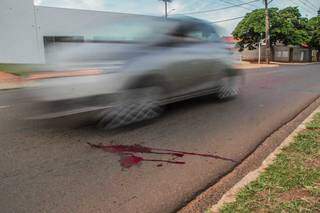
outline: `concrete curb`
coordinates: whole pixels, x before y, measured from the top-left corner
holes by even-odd
[[[253,181],[257,180],[257,179],[266,169],[268,167],[273,163],[279,153],[281,153],[282,149],[287,146],[291,144],[294,140],[294,138],[298,133],[306,128],[306,124],[310,122],[313,118],[315,114],[320,112],[320,107],[318,107],[315,111],[310,114],[296,129],[283,141],[279,147],[278,147],[264,160],[259,168],[249,173],[237,183],[228,191],[224,194],[222,198],[219,200],[217,204],[211,207],[210,211],[214,213],[219,212],[219,209],[224,205],[235,201],[237,193],[247,185]]]
[[[284,65],[285,66],[296,66],[313,65],[320,64],[320,62],[316,62],[300,63],[292,63],[276,62],[272,62],[269,64],[259,64],[253,63],[247,62],[249,63],[242,63],[235,65],[236,68],[241,69],[248,69],[246,70],[253,69],[259,69],[272,68],[279,67]]]
[[[283,65],[294,66],[298,66],[309,65],[313,65],[320,64],[320,62],[312,62],[298,63],[292,63],[278,62],[271,62],[271,64]]]

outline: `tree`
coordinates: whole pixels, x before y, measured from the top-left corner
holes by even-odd
[[[308,23],[308,29],[310,38],[309,45],[311,48],[316,49],[320,51],[320,18],[319,16],[317,17],[311,18]]]
[[[278,43],[282,43],[286,45],[296,45],[307,44],[309,40],[309,36],[306,29],[307,27],[308,21],[306,18],[302,18],[300,13],[297,7],[288,7],[280,11],[278,8],[269,8],[270,22],[270,39],[271,47]],[[265,9],[257,9],[247,14],[241,22],[240,22],[232,33],[235,38],[240,39],[238,43],[240,50],[243,50],[244,48],[253,49],[257,48],[258,44],[261,39],[265,37]]]
[[[302,17],[297,7],[288,7],[284,9],[279,11],[279,25],[277,26],[275,35],[278,42],[280,42],[286,45],[298,45],[307,44],[310,38],[308,34],[307,29],[308,19]]]

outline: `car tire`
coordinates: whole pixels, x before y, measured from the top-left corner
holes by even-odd
[[[152,87],[148,88],[143,88],[127,93],[119,102],[119,104],[110,111],[102,112],[99,117],[98,126],[104,129],[115,129],[121,127],[127,126],[131,124],[149,120],[156,118],[161,115],[163,109],[159,101],[161,94],[161,88],[157,87]]]
[[[226,100],[235,98],[240,94],[239,79],[236,77],[230,77],[222,80],[219,86],[218,85],[217,98],[220,100]]]

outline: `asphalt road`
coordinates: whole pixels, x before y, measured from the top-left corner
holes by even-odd
[[[154,122],[112,132],[108,132],[90,127],[73,128],[44,126],[38,123],[16,122],[20,115],[17,104],[5,107],[14,98],[14,92],[1,92],[0,97],[0,185],[0,212],[116,212],[169,212],[177,209],[181,204],[190,199],[198,192],[203,190],[236,165],[234,162],[206,156],[187,154],[179,158],[167,155],[145,153],[136,155],[146,159],[180,161],[186,164],[173,164],[161,162],[143,161],[138,165],[125,170],[119,163],[120,156],[116,153],[103,152],[102,150],[91,148],[87,143],[99,144],[128,145],[139,144],[148,147],[183,151],[187,152],[219,155],[239,162],[257,147],[262,140],[285,122],[298,113],[320,95],[320,65],[307,65],[303,66],[284,66],[277,68],[246,71],[246,81],[241,97],[228,102],[218,102],[206,97],[169,106],[164,116]]]

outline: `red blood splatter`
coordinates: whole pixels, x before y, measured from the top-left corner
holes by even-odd
[[[88,143],[90,146],[95,148],[99,148],[107,152],[114,153],[142,153],[159,154],[163,154],[172,155],[178,157],[182,157],[185,155],[179,152],[156,152],[151,150],[165,151],[165,150],[149,148],[149,147],[142,146],[138,144],[132,145],[107,145],[99,144],[97,145]]]
[[[142,157],[136,156],[132,153],[140,153],[155,154],[170,155],[176,158],[181,158],[186,155],[205,157],[235,162],[234,160],[216,155],[207,154],[203,154],[190,152],[179,151],[167,149],[151,148],[143,146],[137,144],[133,145],[109,145],[97,144],[99,145],[88,143],[91,147],[101,149],[107,152],[112,153],[116,153],[121,155],[120,163],[122,167],[127,168],[140,164],[143,161],[158,162],[174,164],[185,164],[185,162],[170,160],[168,160],[146,159]],[[162,164],[159,164],[157,166],[161,168]]]
[[[185,162],[179,161],[174,161],[166,160],[162,160],[148,159],[143,159],[143,161],[158,162],[163,162],[173,164],[185,164]]]
[[[167,149],[152,149],[155,150],[159,150],[166,151],[170,152],[179,153],[180,156],[181,154],[183,158],[184,155],[190,155],[204,157],[212,158],[228,161],[230,161],[235,163],[238,162],[232,159],[223,157],[216,155],[208,154],[204,154],[189,152],[179,151]]]
[[[124,168],[129,168],[133,166],[138,165],[143,161],[156,162],[163,162],[173,164],[185,164],[185,162],[177,161],[158,160],[152,159],[145,159],[141,157],[133,155],[122,155],[120,161],[119,159],[120,165]],[[161,165],[163,164],[158,164],[157,167],[161,167],[159,165],[163,166]]]
[[[120,161],[119,159],[120,165],[124,168],[129,168],[135,165],[137,165],[141,163],[144,159],[141,157],[136,156],[132,155],[130,156],[125,156],[121,157]]]
[[[130,152],[143,153],[150,153],[151,151],[151,149],[150,148],[144,147],[140,145],[134,145],[130,146],[124,145],[108,145],[98,144],[98,145],[87,143],[91,146],[95,148],[99,148],[102,149],[107,152],[116,153]]]

